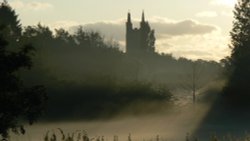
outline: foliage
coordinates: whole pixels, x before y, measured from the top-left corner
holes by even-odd
[[[172,94],[165,88],[161,87],[156,88],[151,84],[146,84],[142,82],[138,82],[127,84],[123,84],[125,83],[119,85],[114,83],[106,82],[106,84],[82,84],[80,85],[67,83],[65,84],[61,84],[58,86],[54,86],[49,89],[49,93],[54,93],[49,96],[48,109],[47,114],[44,118],[50,121],[67,120],[78,120],[85,119],[89,120],[100,119],[106,119],[115,117],[117,115],[146,115],[150,113],[157,113],[161,111],[166,111],[167,108],[171,103]]]
[[[234,15],[235,19],[233,23],[233,27],[231,33],[231,47],[232,49],[231,58],[226,60],[229,60],[229,63],[226,63],[227,66],[230,65],[229,69],[231,70],[230,75],[229,81],[227,85],[224,90],[224,97],[226,102],[233,107],[242,106],[250,106],[249,102],[250,94],[249,84],[250,82],[250,47],[250,16],[249,12],[250,6],[250,1],[248,0],[239,0],[237,5],[235,6]]]
[[[91,141],[89,140],[98,141],[104,141],[108,140],[107,137],[97,135],[93,137],[89,136],[85,130],[75,130],[77,131],[67,133],[65,132],[60,128],[58,128],[58,129],[50,131],[47,131],[44,137],[44,141]],[[227,134],[223,135],[225,134],[219,136],[214,133],[213,132],[212,136],[210,132],[208,137],[205,138],[203,136],[202,139],[199,138],[195,135],[187,133],[185,140],[186,141],[198,141],[202,140],[215,141],[250,141],[250,137],[249,133],[246,132],[246,133],[239,135]],[[164,137],[157,135],[155,137],[148,139],[147,139],[143,137],[142,138],[147,141],[149,140],[152,141],[160,141],[169,140]],[[127,141],[134,141],[134,140],[131,136],[131,134],[129,134],[127,138]],[[113,141],[118,141],[119,136],[115,135],[114,134]]]
[[[32,124],[37,118],[40,114],[45,97],[44,88],[41,86],[27,87],[23,86],[22,82],[17,75],[17,71],[23,68],[29,69],[31,67],[32,63],[28,55],[32,50],[32,46],[28,45],[24,47],[18,52],[10,52],[6,50],[7,43],[1,35],[0,40],[0,80],[1,78],[0,87],[0,117],[0,133],[4,138],[8,136],[9,129],[17,133],[24,133],[23,125],[20,125],[20,117],[24,118]]]
[[[0,3],[0,26],[4,26],[5,28],[0,31],[5,35],[6,40],[10,42],[14,42],[18,41],[21,35],[22,29],[20,22],[18,19],[18,17],[14,10],[13,10],[7,2],[7,1],[2,2],[4,3]]]
[[[23,120],[27,121],[31,124],[40,116],[43,106],[45,99],[45,91],[44,87],[38,85],[30,87],[26,87],[18,75],[18,71],[25,69],[31,69],[32,63],[30,56],[35,49],[30,45],[26,45],[22,47],[18,46],[17,40],[21,34],[21,28],[19,22],[15,13],[7,3],[6,1],[0,5],[0,62],[0,125],[0,138],[7,138],[10,131],[18,134],[20,133],[24,134],[25,132],[23,125]],[[9,50],[8,47],[15,47],[14,51]],[[7,44],[10,42],[12,44]]]

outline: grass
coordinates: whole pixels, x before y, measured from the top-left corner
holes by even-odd
[[[78,130],[72,133],[68,133],[66,134],[62,129],[58,128],[58,131],[60,135],[59,135],[55,132],[53,130],[51,134],[50,131],[47,131],[44,137],[44,141],[90,141],[90,139],[87,134],[84,130],[82,131]]]
[[[105,137],[103,136],[89,137],[86,131],[82,130],[78,130],[74,132],[70,133],[65,133],[62,129],[58,128],[56,132],[52,131],[53,132],[47,131],[47,132],[44,137],[44,141],[106,141]],[[226,135],[222,136],[211,135],[210,137],[206,139],[200,140],[197,136],[191,135],[188,132],[185,139],[184,137],[183,140],[184,141],[250,141],[250,134],[246,133],[244,135],[240,136],[234,136],[231,134]],[[160,137],[159,135],[155,135],[157,136],[153,139],[150,139],[150,141],[172,141],[170,140],[169,140],[161,138]],[[113,141],[118,141],[118,136],[114,134]],[[133,141],[132,137],[131,139],[131,134],[129,134],[128,137],[127,141]],[[144,139],[143,141],[145,141]]]

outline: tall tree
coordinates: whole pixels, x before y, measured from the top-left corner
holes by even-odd
[[[224,94],[226,102],[230,105],[234,107],[241,106],[250,106],[249,99],[250,101],[250,86],[249,88],[250,80],[250,0],[239,0],[237,4],[235,5],[234,16],[235,19],[233,23],[233,27],[231,33],[231,45],[232,51],[230,61],[230,66],[232,71],[227,85],[224,89]]]
[[[155,50],[155,41],[156,39],[154,34],[154,30],[152,30],[151,32],[150,30],[147,40],[148,44],[147,48],[149,52],[154,52]]]
[[[17,72],[21,69],[26,68],[30,68],[32,64],[31,60],[29,55],[32,50],[32,46],[28,45],[24,47],[18,52],[11,52],[5,49],[8,44],[4,39],[2,34],[0,37],[0,94],[0,137],[4,138],[8,137],[8,134],[10,130],[16,133],[24,133],[24,128],[20,123],[20,119],[26,119],[31,125],[41,113],[43,106],[44,102],[46,98],[44,87],[40,86],[29,87],[25,87],[22,82],[18,77]]]
[[[32,62],[30,56],[33,51],[32,45],[20,46],[19,40],[21,36],[21,25],[18,20],[14,10],[10,7],[6,1],[0,4],[0,68],[0,130],[0,140],[8,137],[10,131],[13,131],[15,133],[20,133],[24,134],[25,131],[22,123],[26,120],[31,124],[38,118],[41,113],[46,99],[45,90],[43,86],[34,86],[26,87],[18,75],[19,70],[24,69],[28,69],[32,66]],[[9,47],[14,48],[14,51],[9,49]]]
[[[0,4],[0,26],[5,26],[4,30],[1,32],[4,32],[5,38],[7,37],[7,40],[11,40],[11,42],[16,41],[20,38],[22,30],[22,29],[19,19],[18,21],[18,16],[15,12],[10,6],[7,2],[8,1],[5,1]]]

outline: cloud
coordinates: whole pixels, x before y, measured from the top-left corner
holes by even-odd
[[[151,27],[154,28],[158,34],[168,35],[171,36],[188,35],[201,35],[210,33],[217,30],[217,27],[212,25],[204,24],[198,22],[193,20],[182,20],[184,21],[170,22],[172,23],[162,22],[155,22],[149,23],[153,26]]]
[[[171,53],[175,58],[184,57],[195,60],[198,59],[213,60],[218,61],[223,58],[229,55],[230,54],[230,50],[228,46],[230,38],[226,36],[226,37],[222,35],[220,31],[216,32],[214,32],[209,34],[203,35],[198,35],[194,36],[192,35],[176,36],[169,39],[161,39],[156,41],[157,51],[160,52],[167,53]]]
[[[119,41],[125,40],[125,21],[122,22],[118,21],[114,22],[114,21],[112,22],[101,22],[86,24],[83,25],[84,28],[88,30],[92,30],[97,31],[103,34],[105,34],[105,36],[109,38],[113,38]]]
[[[197,17],[201,17],[210,18],[217,17],[218,16],[217,12],[213,11],[202,11],[204,12],[200,12],[195,15]]]
[[[160,19],[158,18],[159,19],[148,20],[151,22],[149,22],[153,30],[154,29],[155,30],[157,39],[158,38],[171,38],[172,36],[189,35],[202,35],[210,33],[214,31],[217,31],[218,29],[216,26],[207,24],[203,24],[193,20],[188,20],[176,21],[164,19],[164,18]],[[121,19],[121,20],[112,21],[100,22],[84,24],[82,24],[85,29],[97,31],[103,34],[105,34],[105,36],[109,38],[113,38],[119,41],[121,41],[125,40],[125,19]],[[53,25],[64,25],[68,26],[66,25],[76,24],[80,25],[81,24],[76,22],[70,21],[66,21],[68,22],[58,22]],[[140,20],[135,20],[135,22],[133,22],[133,25],[138,25],[139,21]],[[70,28],[75,30],[76,26],[75,26],[74,26]]]
[[[18,0],[10,2],[9,2],[11,6],[15,8],[15,9],[19,9],[32,10],[37,10],[35,11],[39,10],[43,10],[53,8],[53,5],[49,4],[51,3],[39,2],[25,2]]]
[[[54,29],[58,29],[63,28],[67,30],[68,30],[73,27],[79,26],[82,24],[80,22],[74,21],[70,21],[64,20],[66,21],[58,21],[48,25],[50,28]]]

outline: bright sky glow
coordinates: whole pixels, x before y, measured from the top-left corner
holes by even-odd
[[[228,6],[233,7],[237,1],[238,0],[214,0],[210,3],[217,5],[224,5]]]

